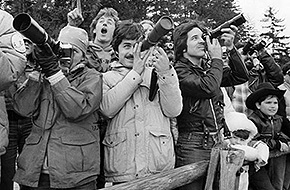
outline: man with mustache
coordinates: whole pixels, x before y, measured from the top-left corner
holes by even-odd
[[[140,52],[142,44],[141,40],[144,40],[144,30],[140,24],[129,21],[124,21],[118,25],[115,32],[112,45],[114,49],[118,54],[119,59],[111,70],[103,74],[103,96],[101,106],[101,112],[110,119],[103,142],[105,146],[105,174],[106,180],[115,184],[129,181],[156,173],[173,169],[175,162],[175,158],[173,140],[170,128],[170,117],[175,117],[180,114],[182,107],[182,100],[177,77],[175,70],[170,64],[169,60],[164,50],[160,47],[156,47],[156,60],[151,67],[146,67],[145,64],[149,55],[149,51]],[[152,68],[155,68],[157,73],[157,81],[159,88],[156,95],[152,101],[149,100],[149,91]]]
[[[179,134],[176,147],[176,167],[178,167],[204,160],[209,160],[212,147],[220,141],[220,130],[224,125],[224,117],[223,110],[224,104],[222,92],[220,87],[243,83],[248,80],[248,72],[237,50],[233,44],[236,27],[226,28],[222,29],[221,39],[227,48],[227,53],[229,57],[229,66],[224,67],[222,56],[222,49],[219,41],[213,37],[212,41],[208,35],[204,39],[204,34],[208,31],[196,21],[190,20],[178,25],[173,32],[174,47],[176,63],[175,68],[178,75],[180,87],[183,97],[183,109],[181,113],[177,118],[178,130]],[[200,190],[204,189],[205,181],[205,177],[202,177],[192,183],[179,188],[183,190],[191,189]]]

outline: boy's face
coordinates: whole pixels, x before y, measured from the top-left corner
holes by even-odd
[[[278,98],[275,96],[268,96],[265,100],[260,103],[262,104],[256,103],[256,107],[263,113],[268,116],[273,116],[277,113],[278,109]]]
[[[123,39],[119,46],[118,45],[119,62],[123,65],[127,67],[132,68],[133,66],[134,58],[133,53],[134,45],[136,44],[137,40],[129,40]]]
[[[115,20],[111,17],[104,16],[100,17],[95,27],[94,32],[96,35],[97,42],[98,41],[102,43],[107,43],[112,41],[113,37],[113,35],[116,25]]]
[[[204,56],[205,54],[205,42],[202,37],[203,32],[200,29],[196,27],[194,28],[188,32],[187,37],[188,37],[187,42],[187,51],[185,52],[188,56],[192,57],[196,57],[200,58]]]
[[[243,139],[234,135],[233,135],[231,139],[230,137],[230,143],[234,145],[247,145],[249,143],[250,139],[251,138],[245,139]]]

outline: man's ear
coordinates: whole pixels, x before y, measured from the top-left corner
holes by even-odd
[[[261,105],[259,102],[256,102],[255,105],[257,108],[258,109],[260,109]]]

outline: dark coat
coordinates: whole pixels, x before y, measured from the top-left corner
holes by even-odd
[[[235,48],[229,52],[229,67],[223,67],[223,61],[219,59],[212,59],[209,67],[200,67],[191,63],[189,60],[183,57],[174,65],[177,72],[180,84],[180,88],[182,92],[183,102],[183,109],[181,114],[177,118],[179,131],[188,131],[203,132],[205,125],[210,132],[215,132],[223,126],[223,95],[220,87],[242,84],[248,80],[248,72],[245,65],[236,49]]]

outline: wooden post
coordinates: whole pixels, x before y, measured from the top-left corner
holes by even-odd
[[[206,181],[205,190],[212,190],[213,188],[213,184],[215,179],[216,173],[217,170],[219,165],[220,159],[220,149],[216,148],[213,148],[211,151],[211,155],[208,169],[207,173],[207,177]]]
[[[156,174],[153,174],[145,178],[142,178],[135,180],[122,184],[111,186],[112,187],[103,188],[103,190],[158,190],[170,190],[184,185],[192,182],[198,178],[205,175],[208,165],[209,161],[201,161],[199,162],[187,165],[164,172]]]
[[[228,149],[230,150],[221,150],[220,153],[220,171],[219,190],[235,190],[236,186],[235,185],[237,176],[236,175],[238,170],[242,167],[244,159],[244,151],[240,150],[232,149]]]

